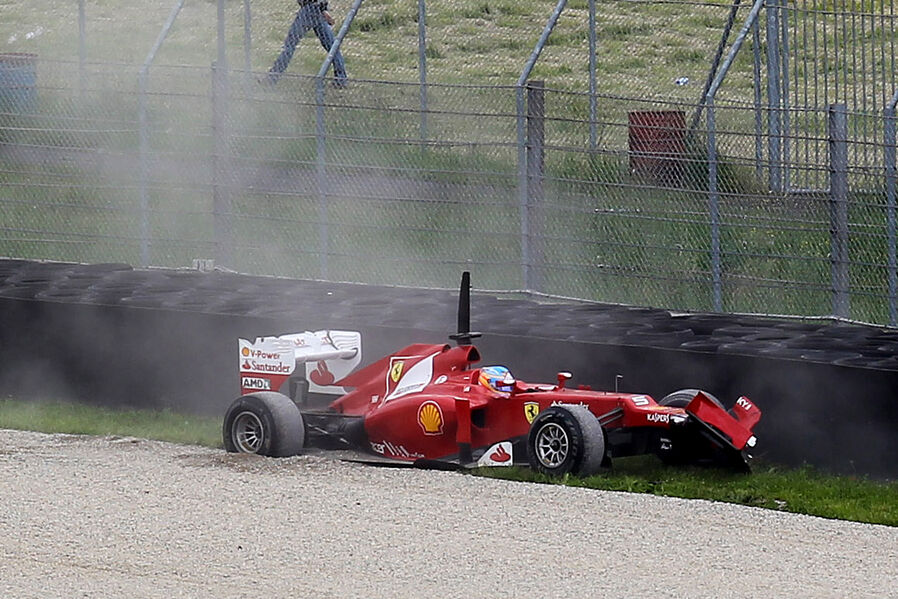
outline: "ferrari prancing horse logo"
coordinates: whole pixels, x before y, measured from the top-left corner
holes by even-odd
[[[534,420],[540,411],[540,405],[536,402],[525,402],[523,408],[524,406],[524,413],[528,423],[532,424]]]
[[[405,361],[395,361],[391,366],[390,373],[391,380],[395,383],[400,379]]]

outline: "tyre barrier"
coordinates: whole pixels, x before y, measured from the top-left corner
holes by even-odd
[[[369,362],[413,342],[442,342],[455,327],[456,292],[279,279],[216,272],[208,273],[135,269],[123,264],[86,265],[0,260],[0,393],[16,396],[57,397],[102,404],[169,409],[220,415],[240,388],[235,357],[236,339],[306,330],[349,329],[363,333],[363,361]],[[485,333],[477,342],[484,364],[504,363],[528,381],[553,381],[558,371],[573,371],[575,384],[649,394],[658,399],[675,389],[698,387],[712,391],[728,406],[742,394],[754,399],[765,413],[757,429],[759,458],[788,465],[809,464],[834,471],[898,478],[898,408],[898,330],[824,321],[804,322],[711,314],[672,315],[664,310],[569,302],[556,304],[475,292],[472,299],[472,327]]]

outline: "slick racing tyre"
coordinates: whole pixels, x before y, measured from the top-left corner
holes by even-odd
[[[535,471],[552,476],[561,476],[569,473],[581,476],[589,476],[600,471],[605,455],[605,444],[604,433],[600,424],[593,414],[587,408],[580,406],[555,406],[541,412],[531,424],[527,446],[529,463]]]
[[[703,394],[720,408],[725,409],[718,398],[704,390],[694,389],[682,389],[669,394],[662,398],[658,403],[662,406],[685,408],[700,391]]]
[[[256,454],[273,457],[286,457],[298,454],[304,445],[305,434],[303,418],[296,404],[283,394],[272,392],[259,392],[242,396],[233,402],[226,413],[223,425],[223,442],[227,452]]]

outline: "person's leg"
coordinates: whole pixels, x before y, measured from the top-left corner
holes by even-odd
[[[286,36],[282,50],[269,71],[269,79],[272,81],[277,81],[279,75],[285,71],[294,54],[296,48],[299,42],[305,33],[310,27],[308,12],[304,6],[297,14]]]
[[[314,29],[324,49],[329,53],[335,40],[333,31],[329,24],[322,19],[315,25]],[[344,60],[340,51],[338,50],[334,57],[333,63],[333,67],[336,83],[341,86],[346,83],[347,77]]]

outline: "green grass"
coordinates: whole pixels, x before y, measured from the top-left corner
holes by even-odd
[[[668,467],[652,456],[617,459],[613,471],[583,479],[569,476],[563,479],[551,479],[525,468],[478,469],[474,474],[480,476],[533,483],[558,484],[596,489],[725,502],[823,517],[894,526],[898,526],[898,482],[877,481],[864,478],[828,475],[810,468],[790,469],[767,465],[756,466],[754,472],[748,475],[710,469]],[[127,436],[221,448],[221,419],[180,414],[168,411],[120,410],[53,401],[28,402],[7,398],[0,401],[0,429],[27,430],[50,433]]]
[[[672,81],[683,74],[699,80],[714,52],[728,12],[729,1],[721,0],[711,5],[693,5],[611,2],[597,12],[598,63],[603,66],[615,64],[635,53],[645,55],[644,67],[637,71],[611,68],[602,79],[600,91],[613,92],[628,88],[635,92],[660,89],[677,93]],[[556,3],[552,0],[536,0],[487,2],[483,0],[453,0],[427,4],[427,40],[433,48],[427,72],[431,81],[465,83],[512,83],[518,78]],[[365,0],[343,48],[351,77],[394,81],[417,81],[417,0]],[[88,62],[117,61],[138,65],[142,64],[175,3],[159,2],[138,5],[121,0],[86,0],[86,54]],[[33,0],[3,0],[0,36],[9,51],[35,53],[42,57],[78,59],[78,4]],[[534,78],[551,78],[554,86],[585,90],[588,40],[587,0],[570,0],[534,72]],[[216,35],[216,2],[186,2],[168,37],[156,56],[155,65],[208,65],[217,58]],[[277,0],[252,1],[252,44],[250,59],[252,70],[267,70],[278,53],[297,9],[296,3]],[[225,22],[230,64],[243,69],[243,2],[230,1],[226,4]],[[314,36],[302,42],[289,72],[315,74],[325,55]],[[331,11],[339,25],[352,3],[348,0],[331,2]],[[745,75],[735,85],[751,90],[750,70],[739,64]],[[705,60],[695,62],[696,54]]]
[[[221,447],[221,419],[180,414],[169,411],[133,410],[119,410],[58,401],[44,401],[26,402],[6,398],[0,400],[0,428],[55,433],[127,436],[214,447]]]
[[[830,518],[894,526],[898,526],[898,483],[879,481],[864,478],[828,475],[810,468],[789,469],[766,465],[756,466],[751,474],[737,474],[710,469],[666,467],[652,456],[617,459],[612,472],[583,479],[572,477],[556,481],[523,468],[504,469],[500,468],[479,470],[478,475],[494,478],[540,483],[559,484],[612,491],[643,493],[663,496],[717,501]]]

